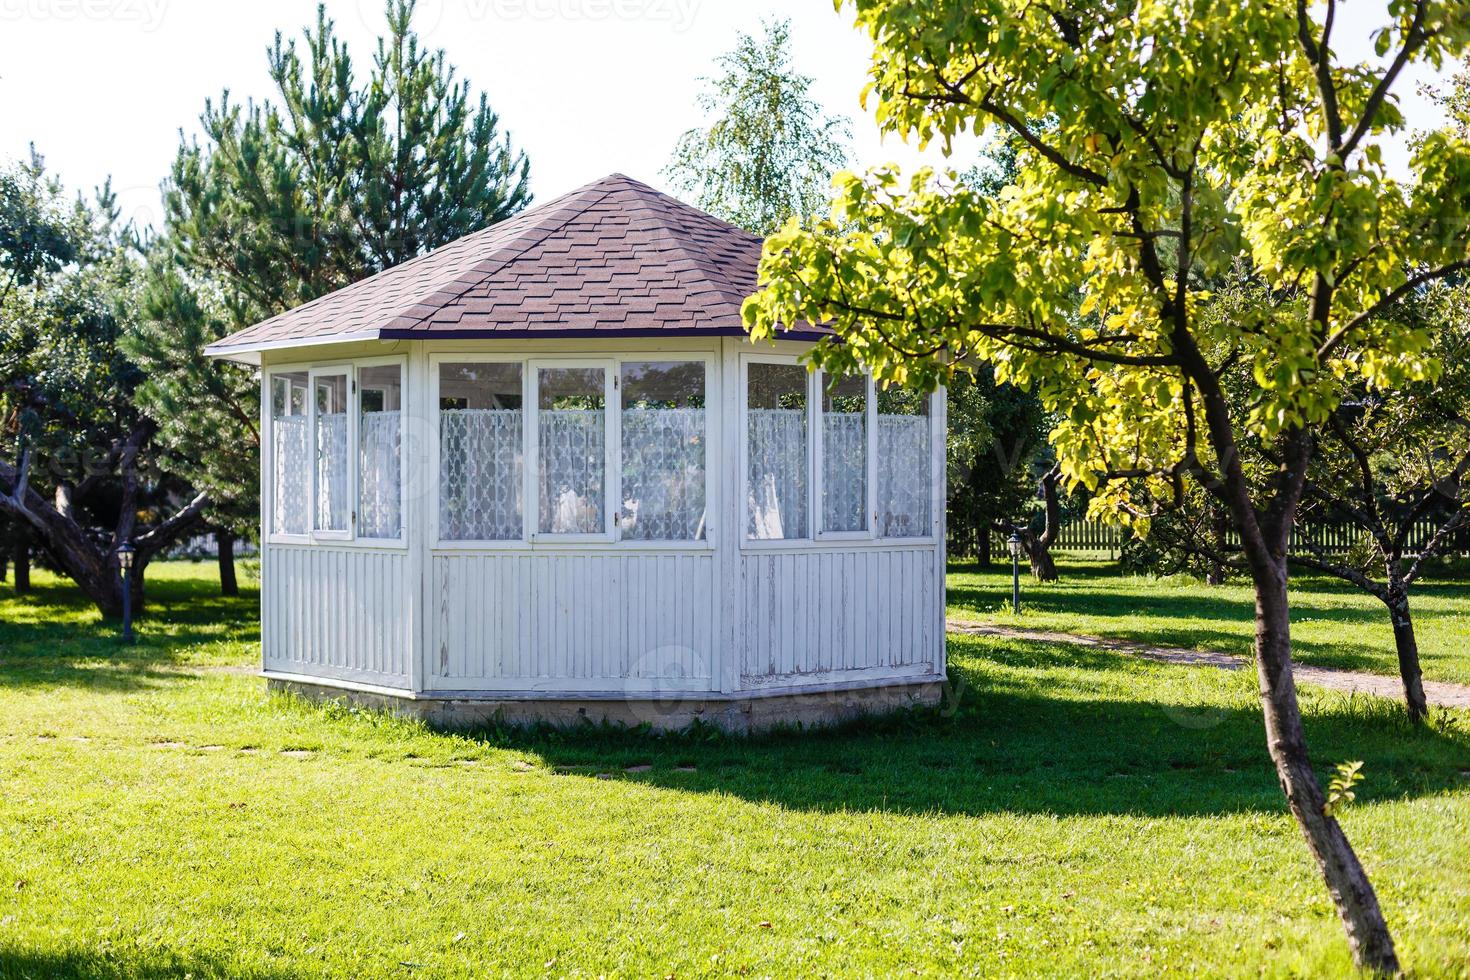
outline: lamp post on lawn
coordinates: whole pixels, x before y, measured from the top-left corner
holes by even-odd
[[[1017,531],[1014,528],[1008,542],[1012,559],[1013,584],[1012,603],[1014,614],[1020,615],[1019,559],[1022,551],[1022,541]]]
[[[131,590],[132,569],[136,549],[129,543],[124,542],[117,550],[118,560],[122,578],[122,593],[123,623],[121,639],[124,644],[134,644],[135,638],[132,627]]]

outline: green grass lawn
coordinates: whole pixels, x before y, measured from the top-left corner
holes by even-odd
[[[140,647],[123,651],[69,590],[48,580],[27,600],[0,586],[0,976],[464,977],[508,974],[672,976],[1341,973],[1349,967],[1340,928],[1267,765],[1249,676],[1148,663],[1103,651],[958,637],[950,645],[959,711],[911,715],[841,731],[746,740],[697,735],[490,733],[481,739],[435,734],[415,724],[268,695],[242,668],[255,658],[254,594],[229,603],[212,597],[207,565],[151,570],[156,610]],[[1363,758],[1367,778],[1343,822],[1375,879],[1407,968],[1421,975],[1465,975],[1470,949],[1470,716],[1444,712],[1427,731],[1411,731],[1391,705],[1305,690],[1304,711],[1318,765]]]
[[[1162,578],[1121,574],[1114,563],[1061,556],[1059,582],[1037,583],[1022,571],[1023,612],[1019,619],[1010,614],[1011,578],[1009,565],[978,572],[972,562],[951,564],[949,582],[950,617],[976,619],[1037,629],[1064,631],[1249,655],[1253,636],[1253,594],[1249,583],[1239,579],[1217,587],[1182,576]],[[1305,664],[1398,675],[1397,657],[1387,609],[1377,599],[1330,578],[1294,574],[1292,594],[1294,656]],[[1470,683],[1470,569],[1458,581],[1426,580],[1416,585],[1410,599],[1424,674],[1431,680]]]

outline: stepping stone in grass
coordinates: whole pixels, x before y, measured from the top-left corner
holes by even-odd
[[[693,773],[697,772],[697,767],[693,766],[678,766],[674,768],[674,772],[685,773]]]
[[[626,767],[624,771],[628,773],[642,773],[650,771],[653,767],[647,764],[640,764]]]
[[[304,759],[312,757],[315,753],[311,750],[303,749],[287,749],[280,752],[283,756],[296,759]]]

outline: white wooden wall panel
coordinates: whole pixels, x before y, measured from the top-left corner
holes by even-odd
[[[428,594],[428,687],[433,690],[588,691],[708,690],[717,679],[715,559],[712,554],[519,553],[492,554],[446,553],[432,557]]]
[[[265,668],[269,671],[348,680],[388,687],[409,688],[411,664],[410,621],[406,615],[409,589],[406,579],[407,552],[355,548],[301,547],[266,545],[262,558],[262,642]]]
[[[742,556],[744,648],[740,657],[742,689],[753,689],[864,677],[930,675],[942,670],[942,654],[933,607],[938,598],[934,545],[909,548],[876,548],[803,552],[751,551]]]

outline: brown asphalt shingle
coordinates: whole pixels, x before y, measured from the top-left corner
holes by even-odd
[[[327,343],[339,340],[593,335],[607,333],[644,336],[677,333],[741,334],[740,305],[755,290],[761,239],[627,177],[615,174],[419,257],[238,332],[208,347],[207,353],[223,354],[297,343]]]

